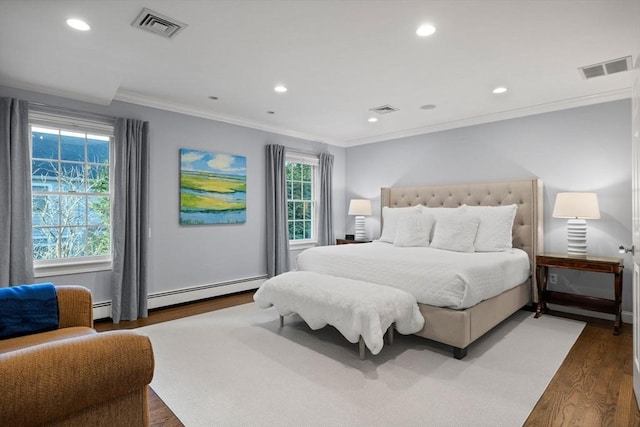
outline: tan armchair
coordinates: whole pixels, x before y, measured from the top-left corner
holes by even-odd
[[[144,426],[149,425],[148,386],[153,376],[154,360],[151,344],[147,337],[131,331],[117,331],[98,333],[93,329],[92,306],[91,295],[88,289],[78,286],[58,286],[57,291],[59,314],[59,326],[57,330],[8,339],[0,340],[0,377],[2,385],[0,396],[0,426],[58,425],[71,426]]]

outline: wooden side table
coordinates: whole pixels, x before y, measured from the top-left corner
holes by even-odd
[[[336,239],[336,245],[349,244],[368,243],[372,242],[369,240],[358,240],[340,239]]]
[[[538,301],[535,318],[539,317],[542,313],[548,311],[547,303],[551,303],[576,307],[615,315],[614,328],[614,335],[618,335],[622,325],[621,318],[621,305],[624,263],[623,259],[610,257],[574,256],[563,254],[541,254],[536,257],[537,264],[536,273],[538,293]],[[556,268],[614,274],[614,300],[588,296],[547,290],[548,272],[549,267]]]

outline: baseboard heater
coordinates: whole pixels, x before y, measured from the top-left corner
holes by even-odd
[[[215,283],[183,288],[162,292],[152,293],[147,296],[148,308],[151,309],[164,307],[183,303],[192,302],[213,297],[256,289],[267,279],[266,275]],[[93,304],[94,319],[102,319],[111,317],[111,301],[105,301]]]

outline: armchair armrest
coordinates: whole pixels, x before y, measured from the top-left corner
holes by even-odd
[[[93,309],[91,292],[87,288],[80,286],[65,285],[63,286],[56,286],[56,292],[58,301],[59,321],[59,328],[82,326],[93,328]]]
[[[129,331],[112,331],[39,345],[0,355],[0,375],[3,385],[3,391],[0,395],[0,425],[37,425],[69,415],[90,407],[128,394],[147,386],[153,377],[154,363],[153,351],[148,337]]]

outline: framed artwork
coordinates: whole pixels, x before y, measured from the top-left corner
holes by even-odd
[[[180,152],[180,224],[185,225],[212,224],[230,224],[246,222],[246,156],[214,153],[182,148]]]

